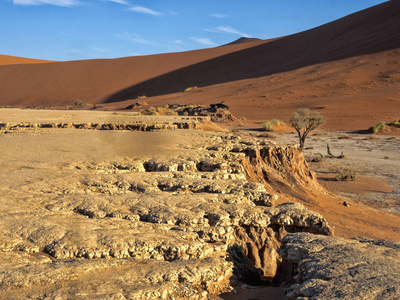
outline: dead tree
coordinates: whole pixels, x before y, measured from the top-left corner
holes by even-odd
[[[342,151],[341,154],[342,155],[336,156],[333,154],[332,153],[329,146],[329,143],[327,143],[327,152],[330,157],[334,158],[338,158],[340,159],[345,157],[343,153]]]

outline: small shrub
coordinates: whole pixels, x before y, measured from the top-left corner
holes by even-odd
[[[137,99],[145,99],[148,97],[144,95],[141,96],[138,96]]]
[[[306,155],[304,157],[307,162],[323,162],[324,158],[322,154],[318,153],[314,153],[316,154]]]
[[[274,120],[269,120],[264,123],[263,126],[264,131],[273,131],[273,126],[280,126],[285,125],[285,123],[277,119],[272,119]]]
[[[336,168],[336,173],[335,179],[338,181],[354,181],[358,179],[358,177],[357,173],[353,170],[349,168],[345,167],[340,167]]]
[[[94,104],[93,104],[92,108],[89,108],[92,110],[97,109],[102,107],[102,106]]]
[[[263,138],[273,138],[273,139],[277,137],[273,134],[268,132],[264,132],[266,133],[263,133],[259,135],[258,136],[258,137]]]
[[[86,104],[84,103],[79,100],[77,100],[76,102],[75,100],[74,106],[79,107],[83,106]]]
[[[400,127],[400,119],[396,119],[398,120],[395,120],[388,124],[391,126],[396,127]]]
[[[379,124],[374,127],[372,127],[370,128],[370,132],[375,133],[376,133],[385,128],[386,124],[385,122],[381,121]]]
[[[183,91],[186,92],[191,91],[197,89],[197,86],[191,86],[193,87],[188,87]]]
[[[168,115],[173,116],[178,114],[172,109],[168,107],[170,106],[168,105],[164,106],[166,107],[149,107],[149,108],[145,110],[141,110],[140,113],[142,115]]]

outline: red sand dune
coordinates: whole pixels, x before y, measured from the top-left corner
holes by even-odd
[[[148,103],[152,105],[178,102],[199,104],[225,100],[234,114],[253,120],[262,120],[268,118],[281,118],[285,120],[297,107],[307,107],[320,110],[328,119],[327,127],[338,129],[360,129],[374,125],[381,120],[388,121],[399,118],[396,114],[400,111],[400,92],[398,88],[400,81],[400,2],[393,0],[310,30],[273,40],[236,43],[216,48],[186,52],[105,60],[92,60],[50,63],[46,64],[0,66],[0,83],[1,105],[72,105],[76,100],[92,103],[107,103],[106,108],[123,107],[127,102],[122,102],[146,94]],[[201,88],[188,93],[181,93],[188,86],[197,86]]]
[[[5,65],[25,64],[34,64],[50,62],[50,61],[34,59],[25,58],[13,56],[1,55],[0,53],[0,66]]]

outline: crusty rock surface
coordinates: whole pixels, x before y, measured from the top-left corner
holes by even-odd
[[[282,241],[282,245],[279,251],[283,260],[287,263],[285,271],[294,270],[293,274],[285,274],[289,278],[293,275],[296,283],[286,290],[286,295],[290,299],[400,299],[400,243],[396,242],[380,240],[373,240],[364,238],[354,239],[347,239],[303,233],[293,233],[285,236]]]
[[[249,182],[249,170],[244,162],[250,154],[274,151],[279,154],[275,160],[275,175],[285,171],[285,166],[293,157],[284,153],[296,153],[297,147],[277,148],[271,143],[253,138],[243,138],[233,134],[211,133],[196,131],[159,131],[155,132],[72,130],[56,128],[42,128],[41,135],[4,135],[0,137],[0,146],[4,152],[1,161],[3,171],[0,175],[0,251],[0,299],[27,298],[56,299],[79,298],[126,299],[205,299],[210,295],[231,291],[238,282],[258,283],[273,280],[281,260],[277,252],[281,239],[289,232],[309,232],[332,236],[332,229],[321,215],[308,210],[302,204],[290,203],[275,206],[277,195],[261,182]],[[308,176],[306,172],[296,176]]]

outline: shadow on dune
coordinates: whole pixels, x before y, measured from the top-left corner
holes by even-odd
[[[103,102],[108,103],[131,99],[141,95],[154,96],[183,91],[186,87],[193,86],[201,87],[233,81],[271,75],[313,65],[393,49],[400,47],[400,1],[389,1],[330,23],[304,32],[274,40],[251,48],[228,54],[195,64],[158,76],[117,92],[105,98]]]

